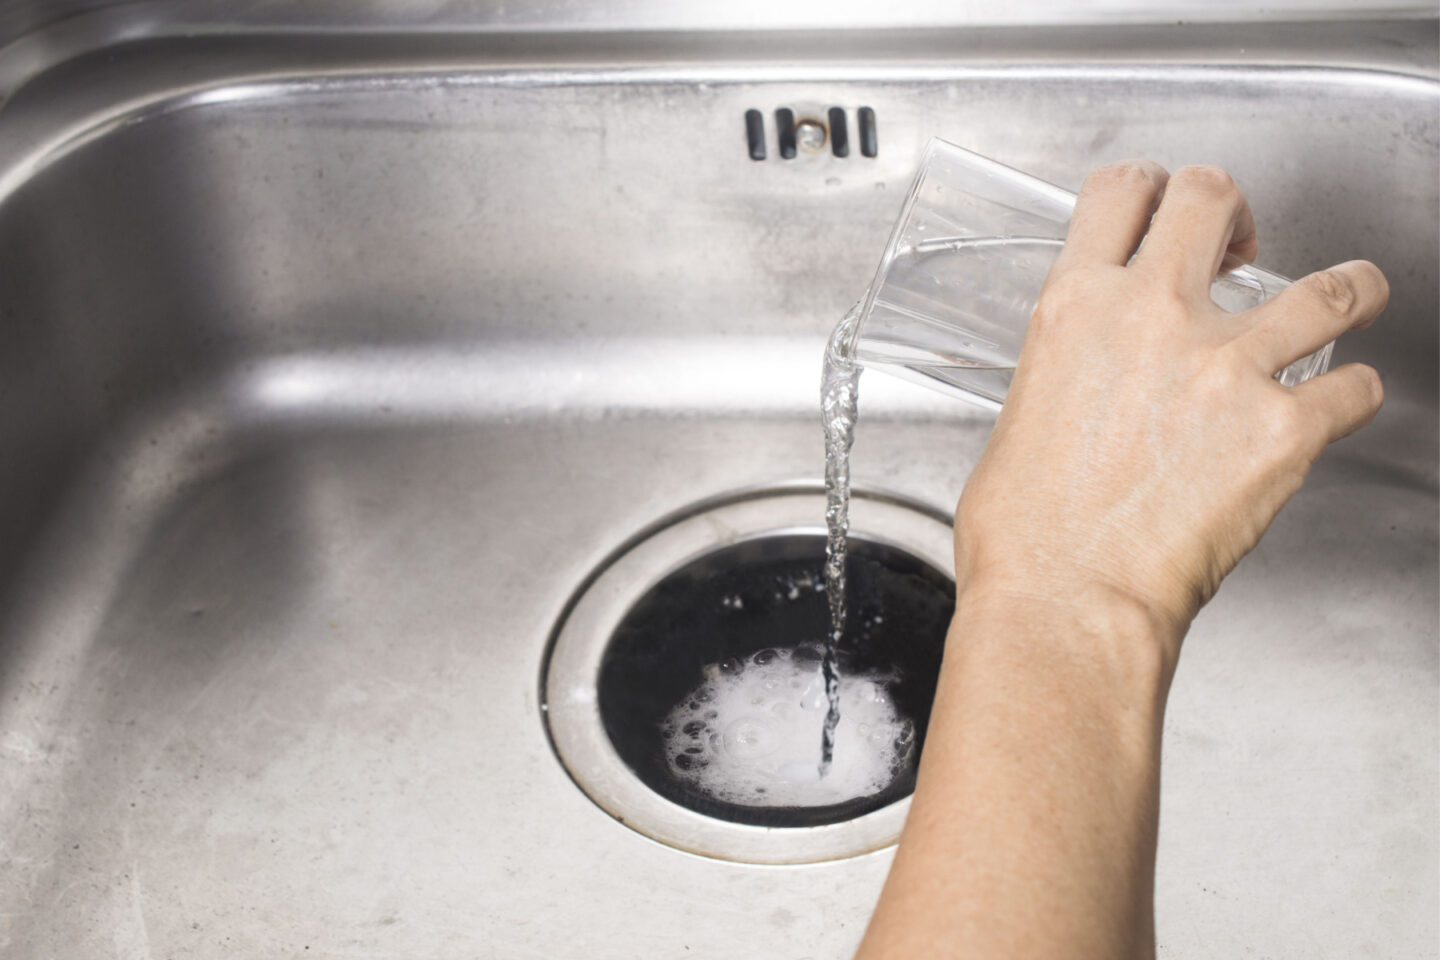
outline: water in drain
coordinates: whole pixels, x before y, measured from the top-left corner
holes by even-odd
[[[838,685],[840,717],[833,755],[824,773],[815,762],[815,745],[827,723],[830,704],[825,673],[808,648],[763,649],[744,660],[731,659],[704,667],[705,681],[671,712],[661,732],[672,773],[717,800],[748,806],[778,807],[834,804],[872,795],[885,789],[908,760],[913,741],[914,724],[898,714],[885,689],[892,675],[843,676]]]
[[[823,587],[824,538],[810,533],[757,538],[717,550],[667,575],[633,605],[614,633],[601,664],[597,701],[607,735],[624,761],[652,790],[691,809],[730,821],[775,826],[808,826],[850,819],[895,801],[910,793],[953,600],[952,582],[930,565],[891,545],[853,537],[847,569],[849,588],[847,627],[835,651],[841,668],[841,722],[832,768],[822,780],[816,764],[816,749],[828,706],[820,666],[830,613]]]

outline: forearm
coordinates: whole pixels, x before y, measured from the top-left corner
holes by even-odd
[[[863,960],[906,957],[1022,958],[1147,956],[1154,952],[1151,901],[1158,800],[1159,751],[1164,703],[1180,639],[1124,601],[1101,600],[1084,605],[1021,599],[973,586],[962,591],[951,629],[911,811],[896,859],[859,956]]]
[[[1163,711],[1182,633],[1228,572],[1252,548],[1325,445],[1369,423],[1384,395],[1375,371],[1354,363],[1288,389],[1272,375],[1347,330],[1368,325],[1387,302],[1388,285],[1374,265],[1355,260],[1304,279],[1243,315],[1226,312],[1208,296],[1219,266],[1256,254],[1254,221],[1244,197],[1223,170],[1185,167],[1172,178],[1153,164],[1132,161],[1095,171],[1080,192],[1064,246],[1032,313],[1011,386],[984,454],[968,478],[956,512],[957,611],[947,646],[910,817],[859,958],[1120,958],[1153,955],[1152,893]]]

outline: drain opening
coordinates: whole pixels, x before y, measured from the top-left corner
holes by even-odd
[[[610,554],[586,577],[559,615],[542,668],[540,712],[559,761],[588,798],[626,827],[683,851],[741,862],[781,864],[818,862],[857,855],[895,843],[903,825],[953,599],[952,579],[942,573],[951,564],[953,532],[946,512],[887,493],[852,490],[851,614],[842,648],[842,716],[833,767],[817,793],[806,786],[818,780],[821,709],[802,731],[806,676],[818,677],[818,645],[829,625],[821,577],[826,497],[820,484],[803,482],[744,490],[703,501],[658,521]],[[763,708],[789,714],[784,724],[737,727],[721,713],[747,714],[757,692]],[[858,766],[840,764],[847,746],[867,746]],[[727,734],[740,749],[738,756],[717,754]],[[706,685],[715,711],[698,695]],[[823,686],[809,692],[817,707]]]
[[[746,540],[703,555],[665,577],[635,603],[617,626],[601,663],[598,686],[600,716],[614,749],[641,781],[666,799],[713,818],[768,827],[809,827],[849,820],[884,807],[911,794],[953,602],[953,582],[929,564],[891,544],[854,537],[848,562],[849,608],[846,633],[838,649],[842,674],[842,716],[834,768],[824,780],[815,780],[825,705],[818,644],[829,626],[823,585],[824,537],[817,534],[784,534]]]

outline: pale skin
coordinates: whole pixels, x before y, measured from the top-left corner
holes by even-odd
[[[1170,175],[1153,163],[1133,161],[1102,168],[1085,180],[1063,250],[1040,297],[1005,406],[956,510],[957,600],[911,810],[892,868],[856,960],[964,957],[968,960],[1154,957],[1153,895],[1161,732],[1168,689],[1188,625],[1228,572],[1258,541],[1326,445],[1370,423],[1383,399],[1375,370],[1351,363],[1289,390],[1272,379],[1275,372],[1345,332],[1369,325],[1388,301],[1388,284],[1374,264],[1355,260],[1309,276],[1254,311],[1231,315],[1212,304],[1208,288],[1217,272],[1256,256],[1255,225],[1247,202],[1228,175],[1215,168],[1185,167]]]

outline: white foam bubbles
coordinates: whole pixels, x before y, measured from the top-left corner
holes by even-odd
[[[908,758],[913,742],[914,724],[899,715],[886,692],[887,677],[876,675],[844,675],[840,681],[841,714],[832,766],[822,779],[819,770],[821,735],[828,705],[819,660],[798,657],[789,649],[766,649],[743,661],[732,660],[704,668],[705,680],[671,711],[661,731],[671,773],[715,800],[751,807],[823,806],[870,796],[886,788]]]

